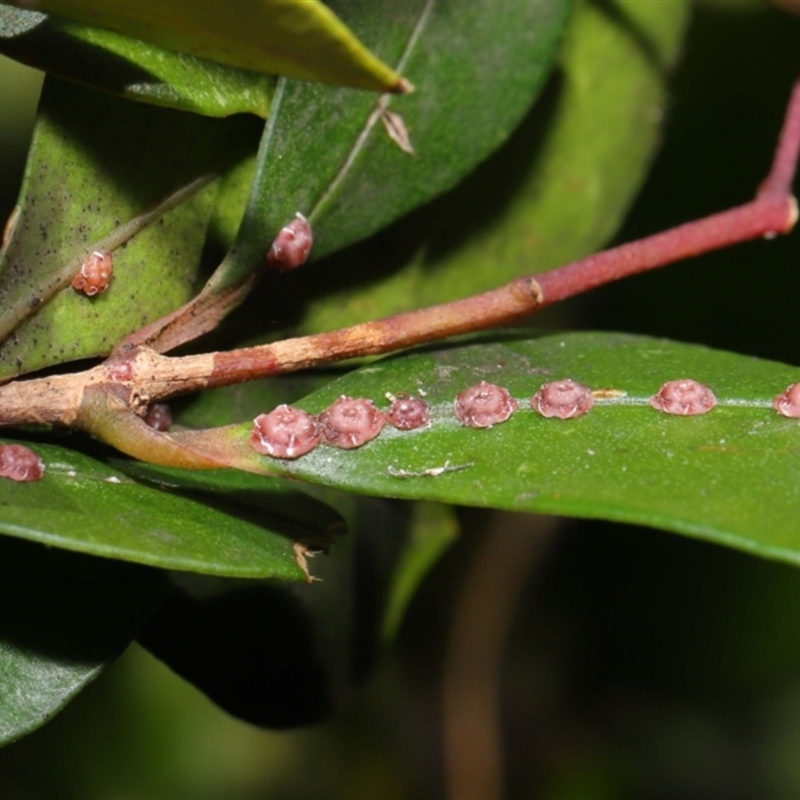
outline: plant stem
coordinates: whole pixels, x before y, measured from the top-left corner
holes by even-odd
[[[538,275],[520,278],[489,292],[453,302],[405,313],[332,332],[285,340],[278,343],[214,354],[214,370],[208,377],[208,386],[221,386],[364,355],[383,353],[464,333],[509,324],[545,306],[611,282],[707,252],[763,236],[768,238],[789,232],[798,218],[797,203],[791,193],[800,147],[800,82],[800,78],[794,84],[771,170],[751,202],[591,256]]]
[[[494,290],[471,297],[330,332],[231,351],[181,357],[163,356],[153,350],[146,334],[151,331],[155,339],[183,316],[184,308],[130,337],[104,364],[86,372],[10,383],[0,388],[0,424],[8,425],[29,422],[75,424],[85,389],[104,383],[119,399],[119,390],[128,391],[128,407],[141,411],[147,403],[202,389],[223,386],[365,355],[380,354],[465,333],[510,324],[540,308],[616,280],[700,254],[763,236],[767,238],[790,232],[798,216],[797,204],[791,193],[800,147],[800,78],[794,84],[773,163],[753,202],[599,253],[535,276],[522,277]],[[239,300],[220,296],[218,314],[220,318]]]
[[[543,295],[542,306],[551,304],[611,282],[704,253],[763,236],[768,238],[791,231],[797,217],[797,205],[793,197],[785,194],[781,197],[771,196],[760,196],[750,203],[605,251],[596,254],[537,276]]]

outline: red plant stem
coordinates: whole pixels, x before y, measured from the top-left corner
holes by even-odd
[[[752,202],[591,256],[538,275],[518,279],[487,293],[326,333],[286,340],[273,344],[213,354],[214,367],[206,385],[210,387],[232,384],[262,376],[274,375],[353,357],[387,352],[464,333],[508,324],[540,308],[611,282],[704,253],[763,236],[768,238],[789,232],[798,218],[797,204],[791,193],[800,147],[800,78],[794,83],[771,169]]]
[[[781,196],[760,196],[750,203],[712,215],[701,220],[680,225],[667,231],[596,254],[537,276],[544,297],[542,305],[551,304],[611,282],[707,252],[763,236],[770,238],[780,233],[789,233],[797,217],[797,207],[793,198],[785,194]]]
[[[771,196],[784,197],[791,194],[792,186],[796,172],[800,139],[800,79],[797,79],[793,85],[784,121],[769,174],[759,187],[757,196]]]
[[[672,263],[685,258],[762,236],[769,237],[790,231],[798,215],[795,199],[785,194],[783,198],[763,195],[750,203],[658,234],[599,253],[539,275],[520,278],[489,292],[453,302],[393,316],[331,332],[285,340],[277,343],[213,354],[213,368],[205,387],[229,385],[260,377],[285,373],[353,357],[383,353],[460,334],[509,324],[545,306],[622,278]],[[174,375],[183,373],[195,358],[207,363],[208,355],[164,360],[172,363],[168,371]],[[177,393],[165,386],[150,393],[153,399],[163,399],[162,391]]]
[[[332,332],[290,339],[272,344],[200,356],[165,358],[165,371],[175,378],[188,372],[200,375],[194,366],[207,370],[209,357],[214,358],[211,374],[206,373],[205,388],[229,385],[261,377],[285,373],[353,357],[384,353],[460,334],[509,324],[545,306],[622,278],[672,263],[685,258],[762,236],[769,237],[790,231],[797,217],[796,201],[789,195],[780,197],[763,195],[748,204],[630,243],[599,253],[539,275],[520,278],[489,292],[460,300],[369,322]],[[150,391],[152,399],[160,399],[198,387],[180,389],[173,380]]]
[[[343,359],[386,352],[496,325],[498,320],[509,322],[524,317],[541,303],[541,293],[535,278],[526,277],[517,279],[492,291],[444,304],[401,314],[331,332],[285,340],[277,343],[214,354],[214,386],[218,378],[224,383],[238,383],[244,371],[251,378],[301,369]]]

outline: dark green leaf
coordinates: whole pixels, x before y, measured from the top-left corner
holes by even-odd
[[[171,0],[167,3],[143,3],[138,0],[116,0],[112,3],[101,0],[17,0],[15,4],[63,16],[88,24],[106,28],[174,50],[191,54],[233,66],[265,73],[284,74],[295,78],[382,91],[399,90],[400,77],[368,51],[324,4],[316,0],[227,0],[223,3],[203,0]]]
[[[243,112],[250,112],[266,117],[275,82],[273,76],[228,66],[194,56],[172,51],[110,31],[22,9],[0,6],[0,53],[57,76],[117,94],[130,99],[217,117]]]
[[[295,404],[316,414],[341,394],[371,398],[385,408],[385,393],[424,391],[434,413],[431,427],[403,433],[386,426],[378,438],[358,450],[346,451],[322,446],[292,463],[261,457],[263,468],[355,492],[635,522],[684,533],[782,560],[800,563],[800,532],[795,518],[800,498],[797,459],[800,448],[800,423],[777,415],[771,408],[772,399],[800,377],[800,370],[790,366],[696,346],[622,334],[574,333],[530,340],[512,334],[493,344],[468,344],[389,359],[355,371]],[[452,404],[457,393],[483,380],[502,384],[519,400],[520,410],[508,421],[487,430],[467,429],[456,421]],[[594,389],[622,391],[625,397],[599,400],[589,414],[570,420],[545,419],[530,409],[529,400],[542,383],[569,377]],[[690,377],[709,385],[720,401],[719,406],[703,416],[676,417],[657,412],[647,402],[665,381]]]
[[[452,0],[350,0],[333,5],[360,37],[371,42],[376,52],[391,63],[400,63],[416,85],[415,93],[396,99],[376,99],[359,92],[288,81],[278,90],[259,156],[260,165],[240,239],[248,251],[266,252],[276,234],[300,211],[312,222],[317,257],[369,235],[419,204],[448,189],[505,140],[538,94],[551,66],[569,7],[568,0],[521,0],[517,2],[460,2]],[[402,116],[416,154],[405,153],[386,131],[380,117],[388,109]],[[231,261],[229,282],[238,282],[242,271],[252,270],[252,262]]]
[[[645,3],[576,3],[557,66],[542,98],[524,119],[507,144],[452,191],[357,248],[351,248],[318,266],[313,276],[294,274],[271,281],[258,301],[286,319],[286,299],[290,298],[292,319],[302,318],[304,332],[324,331],[484,291],[519,276],[543,271],[583,256],[604,245],[616,231],[645,176],[661,136],[661,122],[667,100],[668,67],[676,58],[688,18],[688,2]],[[463,114],[450,108],[436,131],[439,137],[459,134]],[[345,186],[340,203],[350,213],[350,188]],[[418,97],[400,98],[391,107],[402,108]],[[399,180],[390,169],[383,184]],[[497,97],[484,100],[494,110]],[[472,131],[474,123],[465,123],[464,130]],[[516,39],[509,31],[503,42]],[[415,159],[423,158],[422,144]],[[398,149],[395,160],[405,157]]]
[[[58,712],[110,662],[118,657],[166,594],[166,584],[159,572],[132,565],[83,557],[0,536],[0,709],[0,744],[10,743],[37,728]]]
[[[45,476],[39,481],[23,484],[0,480],[0,532],[57,547],[171,569],[238,577],[308,580],[293,549],[293,541],[311,542],[313,546],[327,546],[333,533],[342,531],[340,518],[321,504],[286,488],[284,483],[245,475],[218,477],[130,465],[127,470],[153,483],[170,488],[152,488],[135,481],[126,474],[78,452],[48,444],[36,443],[30,445],[45,463]]]

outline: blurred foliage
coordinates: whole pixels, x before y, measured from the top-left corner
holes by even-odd
[[[501,677],[507,796],[548,798],[797,797],[800,791],[796,753],[800,736],[800,650],[795,643],[800,603],[800,575],[795,569],[666,534],[603,523],[567,523],[519,600]],[[440,669],[456,606],[454,596],[490,518],[486,513],[464,511],[465,536],[441,560],[414,599],[400,631],[399,646],[348,710],[323,727],[289,733],[262,732],[232,720],[136,646],[45,729],[0,753],[0,795],[11,798],[52,796],[401,798],[436,797],[444,795],[439,731]],[[745,200],[765,172],[796,61],[800,21],[753,3],[704,3],[698,7],[676,79],[663,151],[620,239],[626,240]],[[570,302],[560,313],[573,324],[668,336],[797,364],[794,303],[800,236],[754,243],[647,275]]]

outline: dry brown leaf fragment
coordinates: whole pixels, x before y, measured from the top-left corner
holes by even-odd
[[[300,568],[305,573],[307,580],[305,581],[309,584],[321,581],[322,579],[312,576],[309,570],[307,559],[316,555],[321,551],[315,551],[311,550],[304,544],[300,542],[295,542],[292,546],[296,562]]]
[[[386,108],[381,108],[380,115],[382,121],[388,135],[400,148],[404,152],[410,155],[414,155],[415,153],[410,137],[403,118],[399,113],[390,110]]]

